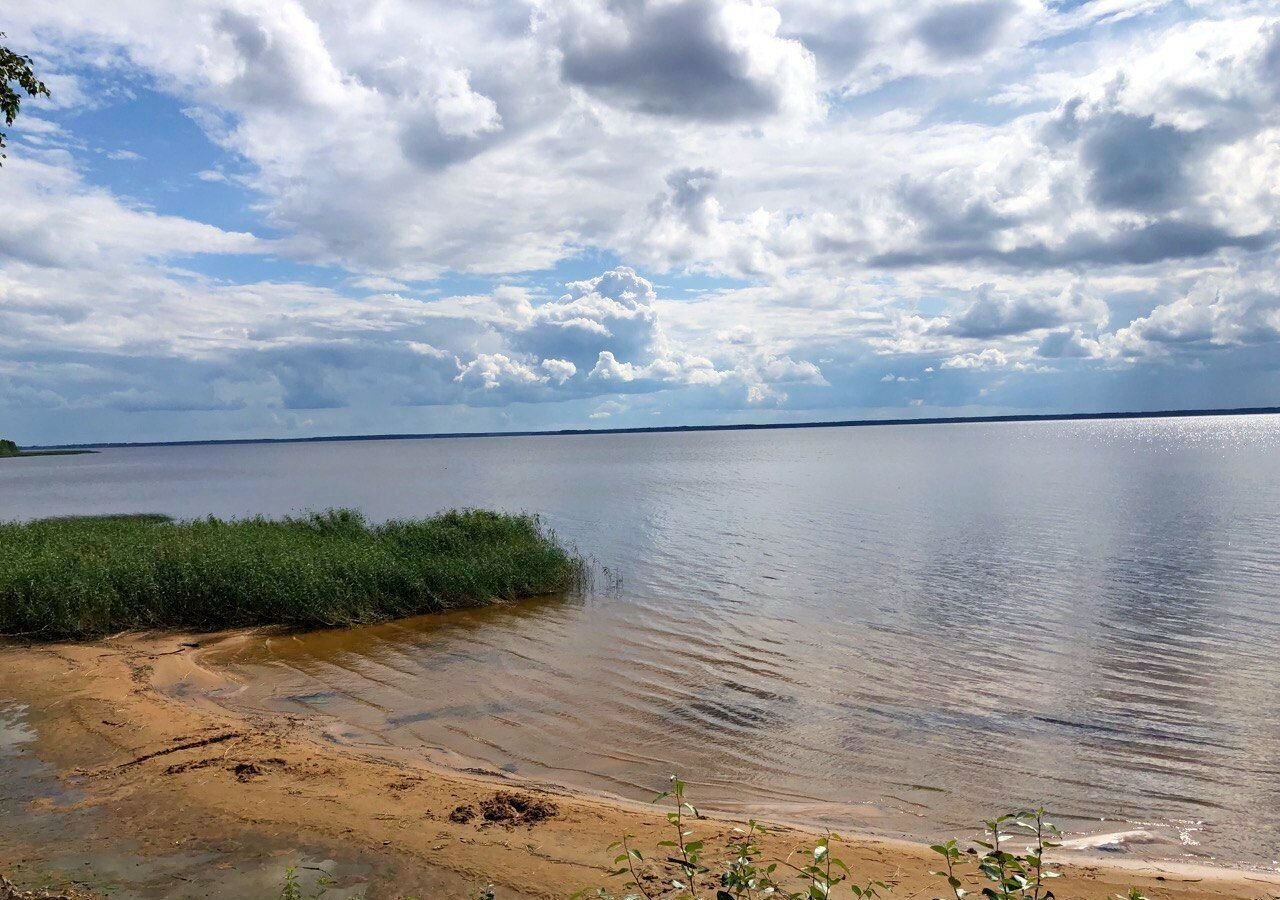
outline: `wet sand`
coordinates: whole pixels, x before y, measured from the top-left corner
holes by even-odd
[[[470,889],[493,882],[500,898],[565,897],[579,889],[609,884],[605,846],[624,833],[636,835],[636,845],[647,849],[666,836],[662,810],[617,799],[394,757],[327,740],[324,717],[231,712],[216,701],[238,687],[225,674],[201,663],[206,649],[244,636],[127,636],[88,645],[0,646],[0,697],[11,702],[7,719],[0,716],[0,817],[0,869],[27,886],[80,884],[115,897],[274,897],[286,866],[298,864],[312,884],[322,871],[332,873],[337,885],[325,897],[465,897]],[[1071,863],[1058,896],[1101,900],[1136,885],[1153,898],[1280,898],[1280,877],[1229,870],[1109,860]],[[938,892],[928,848],[909,843],[858,837],[839,852],[859,877],[893,882],[895,897],[931,897]],[[460,805],[478,809],[498,791],[515,789],[552,801],[558,813],[538,823],[511,825],[453,821],[449,815]],[[730,840],[732,822],[711,818],[696,824],[713,860]],[[766,843],[766,853],[780,858],[812,838],[800,828],[783,827]]]

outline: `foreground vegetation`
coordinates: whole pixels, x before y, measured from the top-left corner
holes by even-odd
[[[828,900],[839,895],[859,900],[892,896],[892,885],[864,874],[856,875],[835,853],[841,836],[831,832],[780,860],[763,860],[759,841],[770,830],[754,820],[734,829],[735,839],[712,862],[705,843],[695,832],[696,820],[703,816],[686,797],[686,784],[673,775],[670,789],[657,796],[655,802],[670,799],[673,807],[666,817],[672,829],[672,838],[659,842],[654,855],[656,866],[649,863],[628,834],[608,848],[616,853],[610,875],[624,880],[623,894],[615,894],[605,888],[579,892],[571,900],[755,900]],[[938,868],[930,873],[939,879],[938,900],[961,900],[971,894],[995,900],[1049,900],[1057,896],[1051,886],[1061,874],[1050,867],[1044,854],[1058,845],[1059,829],[1046,820],[1044,808],[1009,813],[983,823],[983,837],[963,850],[955,839],[931,847],[939,859]],[[1117,900],[1148,900],[1136,888]],[[487,900],[497,900],[489,887]]]
[[[451,512],[429,519],[370,524],[357,511],[335,510],[298,518],[174,521],[162,516],[87,517],[0,524],[0,634],[38,639],[87,638],[130,629],[162,627],[205,629],[272,624],[313,627],[364,623],[561,591],[571,587],[582,577],[582,563],[533,517],[478,511]]]
[[[666,817],[671,827],[671,838],[658,843],[649,859],[635,845],[633,836],[625,835],[607,850],[614,854],[609,875],[623,882],[620,895],[603,887],[577,892],[569,900],[830,900],[837,897],[864,900],[894,896],[891,883],[856,874],[836,855],[841,837],[831,832],[779,860],[764,860],[759,842],[771,830],[754,820],[736,829],[728,845],[713,851],[696,833],[696,821],[703,816],[686,796],[686,784],[673,775],[670,789],[657,796],[655,802],[670,800],[672,808]],[[938,859],[938,868],[930,873],[939,880],[933,900],[960,900],[971,895],[992,900],[1068,900],[1070,887],[1053,888],[1062,874],[1051,868],[1044,855],[1059,844],[1060,830],[1046,819],[1044,808],[1014,812],[983,823],[982,837],[962,849],[955,839],[931,847]],[[295,869],[287,870],[279,900],[303,900],[304,895]],[[491,885],[473,890],[469,900],[500,900],[499,892]],[[1138,889],[1133,888],[1115,900],[1149,900]],[[313,898],[323,897],[329,883],[323,878]]]

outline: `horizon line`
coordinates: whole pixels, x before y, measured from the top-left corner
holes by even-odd
[[[32,450],[88,449],[117,449],[141,447],[186,446],[213,446],[247,444],[346,442],[389,440],[421,440],[499,437],[540,437],[693,432],[919,425],[1054,421],[1074,421],[1244,415],[1280,415],[1280,406],[1256,407],[1106,412],[1062,413],[869,419],[772,423],[647,426],[590,429],[580,428],[537,430],[339,435],[322,435],[306,437],[201,439],[165,441],[122,441],[33,445],[22,448]]]

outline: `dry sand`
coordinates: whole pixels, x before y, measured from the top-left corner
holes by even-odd
[[[330,897],[464,897],[471,888],[493,882],[500,898],[565,897],[582,888],[621,883],[605,876],[612,855],[603,849],[624,832],[645,850],[670,834],[660,809],[477,773],[432,767],[420,762],[382,758],[324,740],[323,723],[299,717],[235,715],[209,699],[228,686],[227,677],[201,664],[201,648],[224,638],[128,635],[97,643],[0,647],[0,696],[27,706],[36,736],[22,751],[48,766],[68,792],[62,802],[30,801],[28,826],[0,828],[0,871],[34,873],[56,856],[63,872],[69,858],[82,858],[86,868],[121,865],[121,853],[137,856],[136,867],[186,851],[188,861],[166,893],[164,868],[156,861],[146,896],[275,896],[230,878],[204,879],[201,867],[234,873],[242,861],[281,875],[288,860],[323,860],[342,877]],[[1280,878],[1230,870],[1181,868],[1151,863],[1071,863],[1057,890],[1058,897],[1101,900],[1137,886],[1152,898],[1280,898]],[[897,898],[939,897],[931,851],[915,844],[859,837],[836,851],[860,878],[889,881]],[[503,790],[515,790],[556,807],[549,817],[529,812],[515,822],[487,822],[483,806]],[[723,858],[732,833],[728,822],[709,817],[693,826],[706,841],[706,860]],[[766,852],[782,859],[814,835],[783,827],[766,841]],[[57,815],[91,814],[92,827],[58,830]],[[460,807],[472,807],[476,816],[451,815]],[[178,878],[193,885],[185,894]]]

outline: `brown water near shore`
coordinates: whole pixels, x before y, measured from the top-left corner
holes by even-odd
[[[102,643],[29,648],[0,645],[0,696],[9,698],[0,738],[0,779],[6,828],[0,830],[0,867],[27,878],[121,898],[273,897],[284,866],[297,863],[333,874],[338,886],[325,897],[462,897],[477,884],[495,882],[501,898],[563,897],[582,887],[607,882],[605,843],[626,832],[648,847],[665,835],[665,822],[652,807],[439,767],[329,742],[327,717],[229,712],[220,706],[240,688],[180,637],[125,637]],[[1069,866],[1059,896],[1101,900],[1135,883],[1155,899],[1258,898],[1280,896],[1280,879],[1259,874],[1130,861],[1126,864],[1083,860]],[[932,896],[929,851],[917,844],[869,839],[852,840],[839,850],[861,875],[890,880],[898,897]],[[459,805],[477,805],[512,785],[555,802],[557,814],[537,824],[500,826],[454,821],[449,813]],[[814,836],[786,827],[769,841],[765,851],[782,857]],[[731,836],[729,824],[712,817],[696,824],[712,849],[725,847]],[[231,645],[252,645],[260,635],[210,639],[216,657]]]
[[[567,622],[582,621],[581,598],[543,598],[535,601],[429,616],[366,627],[297,634],[254,635],[212,647],[203,657],[239,684],[217,698],[225,707],[246,713],[296,715],[322,722],[325,736],[334,742],[462,768],[473,767],[633,800],[651,798],[671,770],[687,778],[702,805],[728,814],[918,841],[938,841],[969,832],[977,822],[1002,810],[979,806],[973,794],[938,771],[925,734],[918,752],[897,755],[891,779],[875,781],[854,770],[842,781],[825,775],[835,755],[846,758],[850,748],[827,745],[829,722],[814,723],[812,737],[786,731],[805,727],[768,708],[782,699],[766,692],[782,682],[768,653],[751,666],[737,661],[721,670],[710,667],[674,702],[663,696],[659,679],[627,684],[571,679],[587,640],[601,645],[620,638],[604,619],[593,634],[560,634]],[[1072,848],[1150,860],[1214,862],[1200,845],[1203,821],[1108,820],[1069,806],[1050,810]],[[1069,782],[1077,748],[1049,734],[1021,754],[1038,757],[1039,777]],[[672,654],[705,654],[707,647],[687,647],[656,630],[647,636],[655,673]],[[937,697],[927,687],[919,694],[894,698],[896,716],[935,717]],[[985,768],[991,778],[1010,777],[1010,795],[1023,788],[997,747],[974,743],[973,754],[993,753]],[[688,740],[689,718],[721,721],[722,741]],[[786,677],[816,683],[828,661],[815,659],[810,673]],[[785,738],[786,766],[772,766],[775,737]],[[763,701],[726,704],[726,684],[739,696]],[[850,705],[865,697],[866,687],[850,690]],[[548,648],[563,648],[569,659],[548,655]],[[967,763],[975,772],[985,769],[981,758]],[[1026,691],[1045,689],[1028,678]]]

